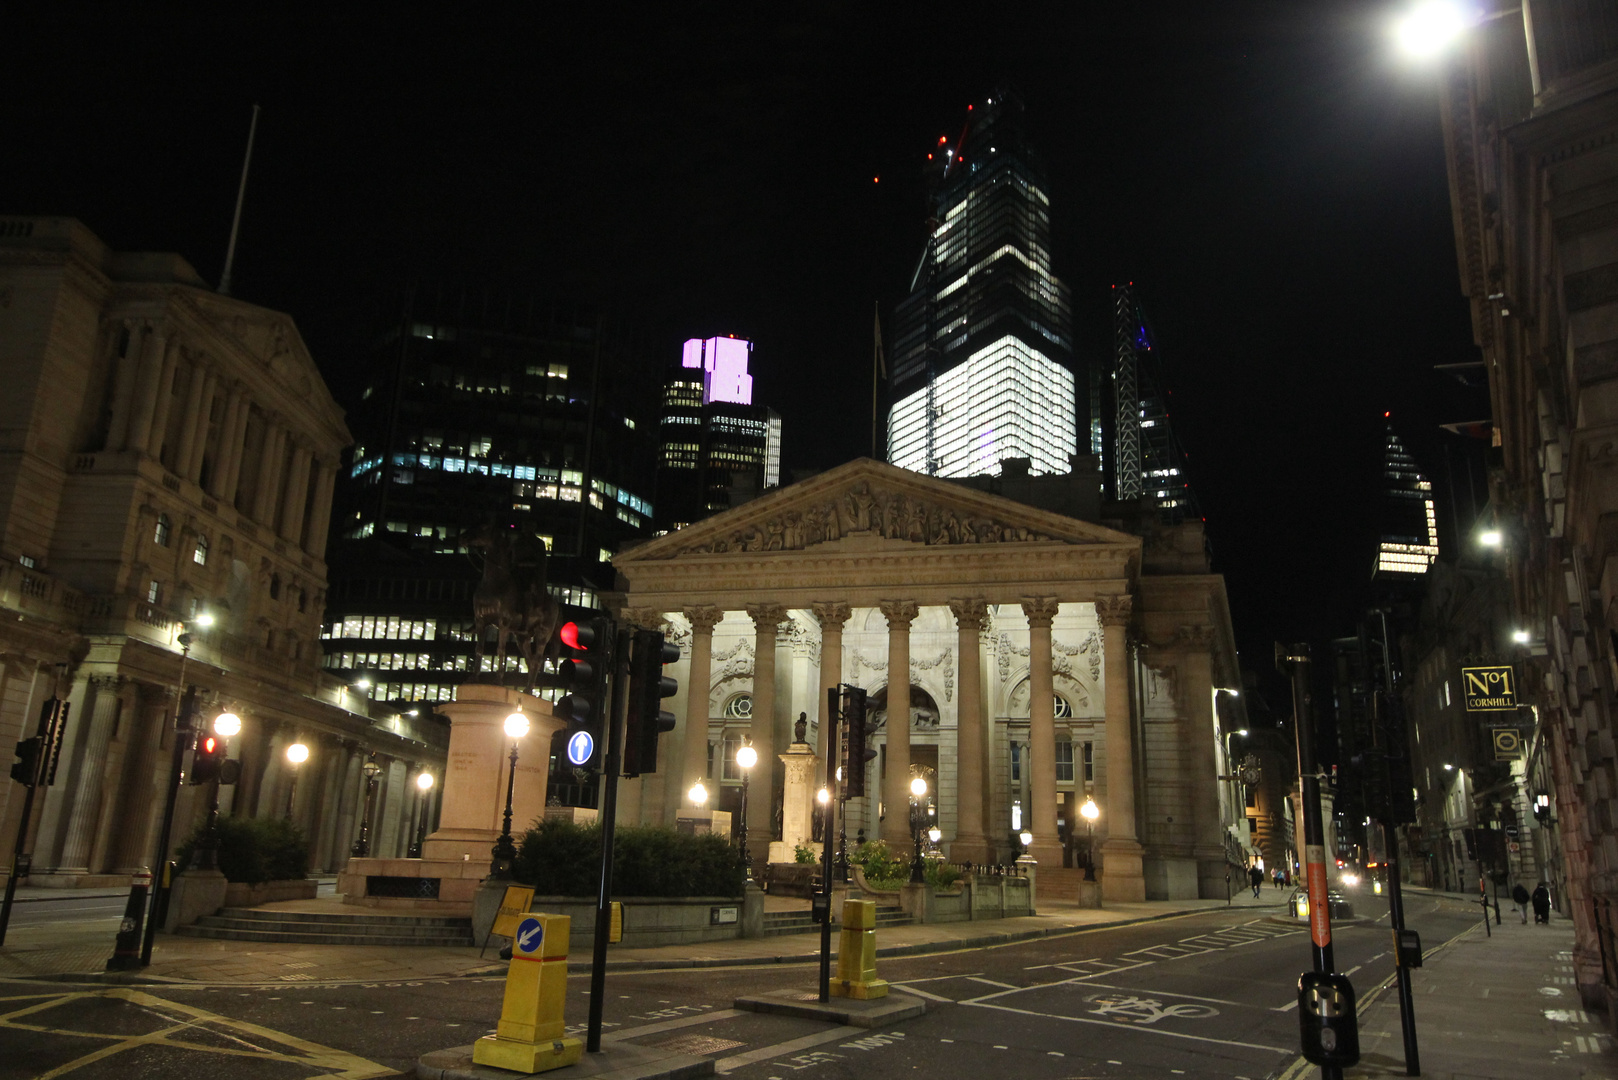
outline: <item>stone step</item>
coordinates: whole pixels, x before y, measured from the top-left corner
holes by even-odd
[[[223,916],[208,916],[198,920],[198,924],[214,929],[295,933],[361,933],[374,936],[411,937],[443,937],[470,933],[469,925],[463,923],[461,927],[438,925],[385,925],[362,920],[343,921],[301,922],[239,918]]]
[[[431,925],[455,927],[470,926],[470,920],[465,917],[385,914],[358,907],[351,912],[315,912],[268,910],[260,908],[222,908],[217,917],[246,918],[265,921],[292,922],[333,922],[347,924],[355,920],[363,920],[379,925]]]
[[[178,928],[176,933],[194,937],[268,943],[345,945],[432,946],[471,947],[474,943],[470,931],[461,934],[449,933],[440,936],[422,937],[403,937],[390,933],[366,934],[358,930],[323,933],[311,931],[255,930],[214,927],[199,923]]]

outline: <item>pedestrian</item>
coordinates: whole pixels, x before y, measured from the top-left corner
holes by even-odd
[[[1280,868],[1276,868],[1272,875],[1274,886],[1277,890],[1283,888],[1283,876]]]
[[[1522,924],[1527,924],[1527,911],[1531,898],[1529,893],[1519,881],[1512,887],[1511,896],[1514,906],[1520,912]]]
[[[1550,900],[1550,894],[1547,884],[1541,881],[1531,895],[1531,901],[1534,911],[1536,924],[1549,924]]]
[[[1261,887],[1263,880],[1263,872],[1256,864],[1249,869],[1249,875],[1254,897],[1255,899],[1259,898]]]

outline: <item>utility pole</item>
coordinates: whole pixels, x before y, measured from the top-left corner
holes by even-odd
[[[600,1052],[604,1003],[606,958],[610,935],[613,852],[618,774],[621,766],[624,725],[628,704],[627,688],[632,631],[624,628],[612,631],[613,652],[609,659],[612,681],[610,698],[599,706],[605,709],[607,746],[601,782],[599,815],[602,850],[592,958],[586,1049],[591,1053]]]
[[[1407,753],[1405,747],[1381,747],[1383,752],[1372,766],[1383,770],[1381,787],[1388,792],[1387,806],[1380,813],[1386,851],[1385,865],[1388,888],[1391,927],[1394,934],[1396,957],[1405,930],[1398,839],[1392,819],[1394,802],[1387,762],[1389,753]],[[1413,1009],[1413,998],[1409,965],[1399,961],[1395,968],[1407,1076],[1420,1076],[1419,1051]],[[1385,710],[1393,708],[1394,687],[1386,610],[1378,609],[1382,630],[1382,640],[1385,707],[1375,710],[1372,727],[1373,745],[1380,747]]]

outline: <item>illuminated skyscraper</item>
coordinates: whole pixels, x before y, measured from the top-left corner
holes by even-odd
[[[1376,571],[1377,575],[1424,575],[1439,553],[1435,507],[1431,483],[1419,470],[1415,462],[1394,431],[1390,420],[1387,424],[1384,460],[1384,512]]]
[[[895,310],[887,460],[898,466],[941,477],[998,474],[1003,458],[1028,458],[1033,474],[1068,473],[1081,426],[1086,427],[1086,452],[1099,452],[1099,433],[1078,416],[1069,289],[1051,273],[1049,200],[1044,174],[1023,136],[1023,103],[1001,91],[968,107],[966,128],[957,142],[941,135],[928,157],[933,209],[926,246],[911,283],[911,293]],[[1086,402],[1091,397],[1089,379],[1083,379]]]
[[[1184,453],[1171,427],[1167,393],[1162,390],[1153,356],[1153,344],[1146,320],[1131,283],[1114,287],[1115,323],[1115,362],[1110,381],[1111,421],[1104,465],[1110,497],[1130,503],[1145,498],[1156,506],[1164,520],[1175,521],[1199,514],[1184,469]],[[1103,414],[1099,393],[1092,403],[1092,416],[1098,418]]]
[[[753,346],[747,339],[729,336],[687,340],[682,349],[681,366],[673,371],[665,385],[660,418],[657,490],[660,529],[679,528],[730,506],[731,487],[744,477],[757,490],[778,486],[780,478],[781,417],[771,409],[752,403],[753,378],[747,369]]]

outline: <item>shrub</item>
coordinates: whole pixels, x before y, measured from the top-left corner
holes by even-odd
[[[217,865],[229,882],[255,884],[275,880],[296,880],[306,877],[309,864],[309,843],[302,830],[290,822],[279,818],[252,818],[229,816],[218,819],[219,844]],[[190,866],[194,851],[208,828],[203,822],[177,852],[177,864],[182,870]]]
[[[740,896],[746,879],[739,850],[713,834],[686,835],[659,826],[625,826],[615,832],[613,895],[633,897]],[[582,826],[562,820],[541,820],[520,839],[515,877],[542,895],[595,896],[599,888],[600,826]]]
[[[910,859],[897,855],[881,840],[864,843],[849,855],[850,862],[861,866],[866,882],[871,888],[882,891],[897,891],[910,882]],[[961,871],[938,858],[924,859],[924,874],[926,882],[936,890],[947,889],[961,877]]]
[[[797,844],[794,848],[794,861],[798,864],[812,864],[820,861],[812,848],[802,844]]]

